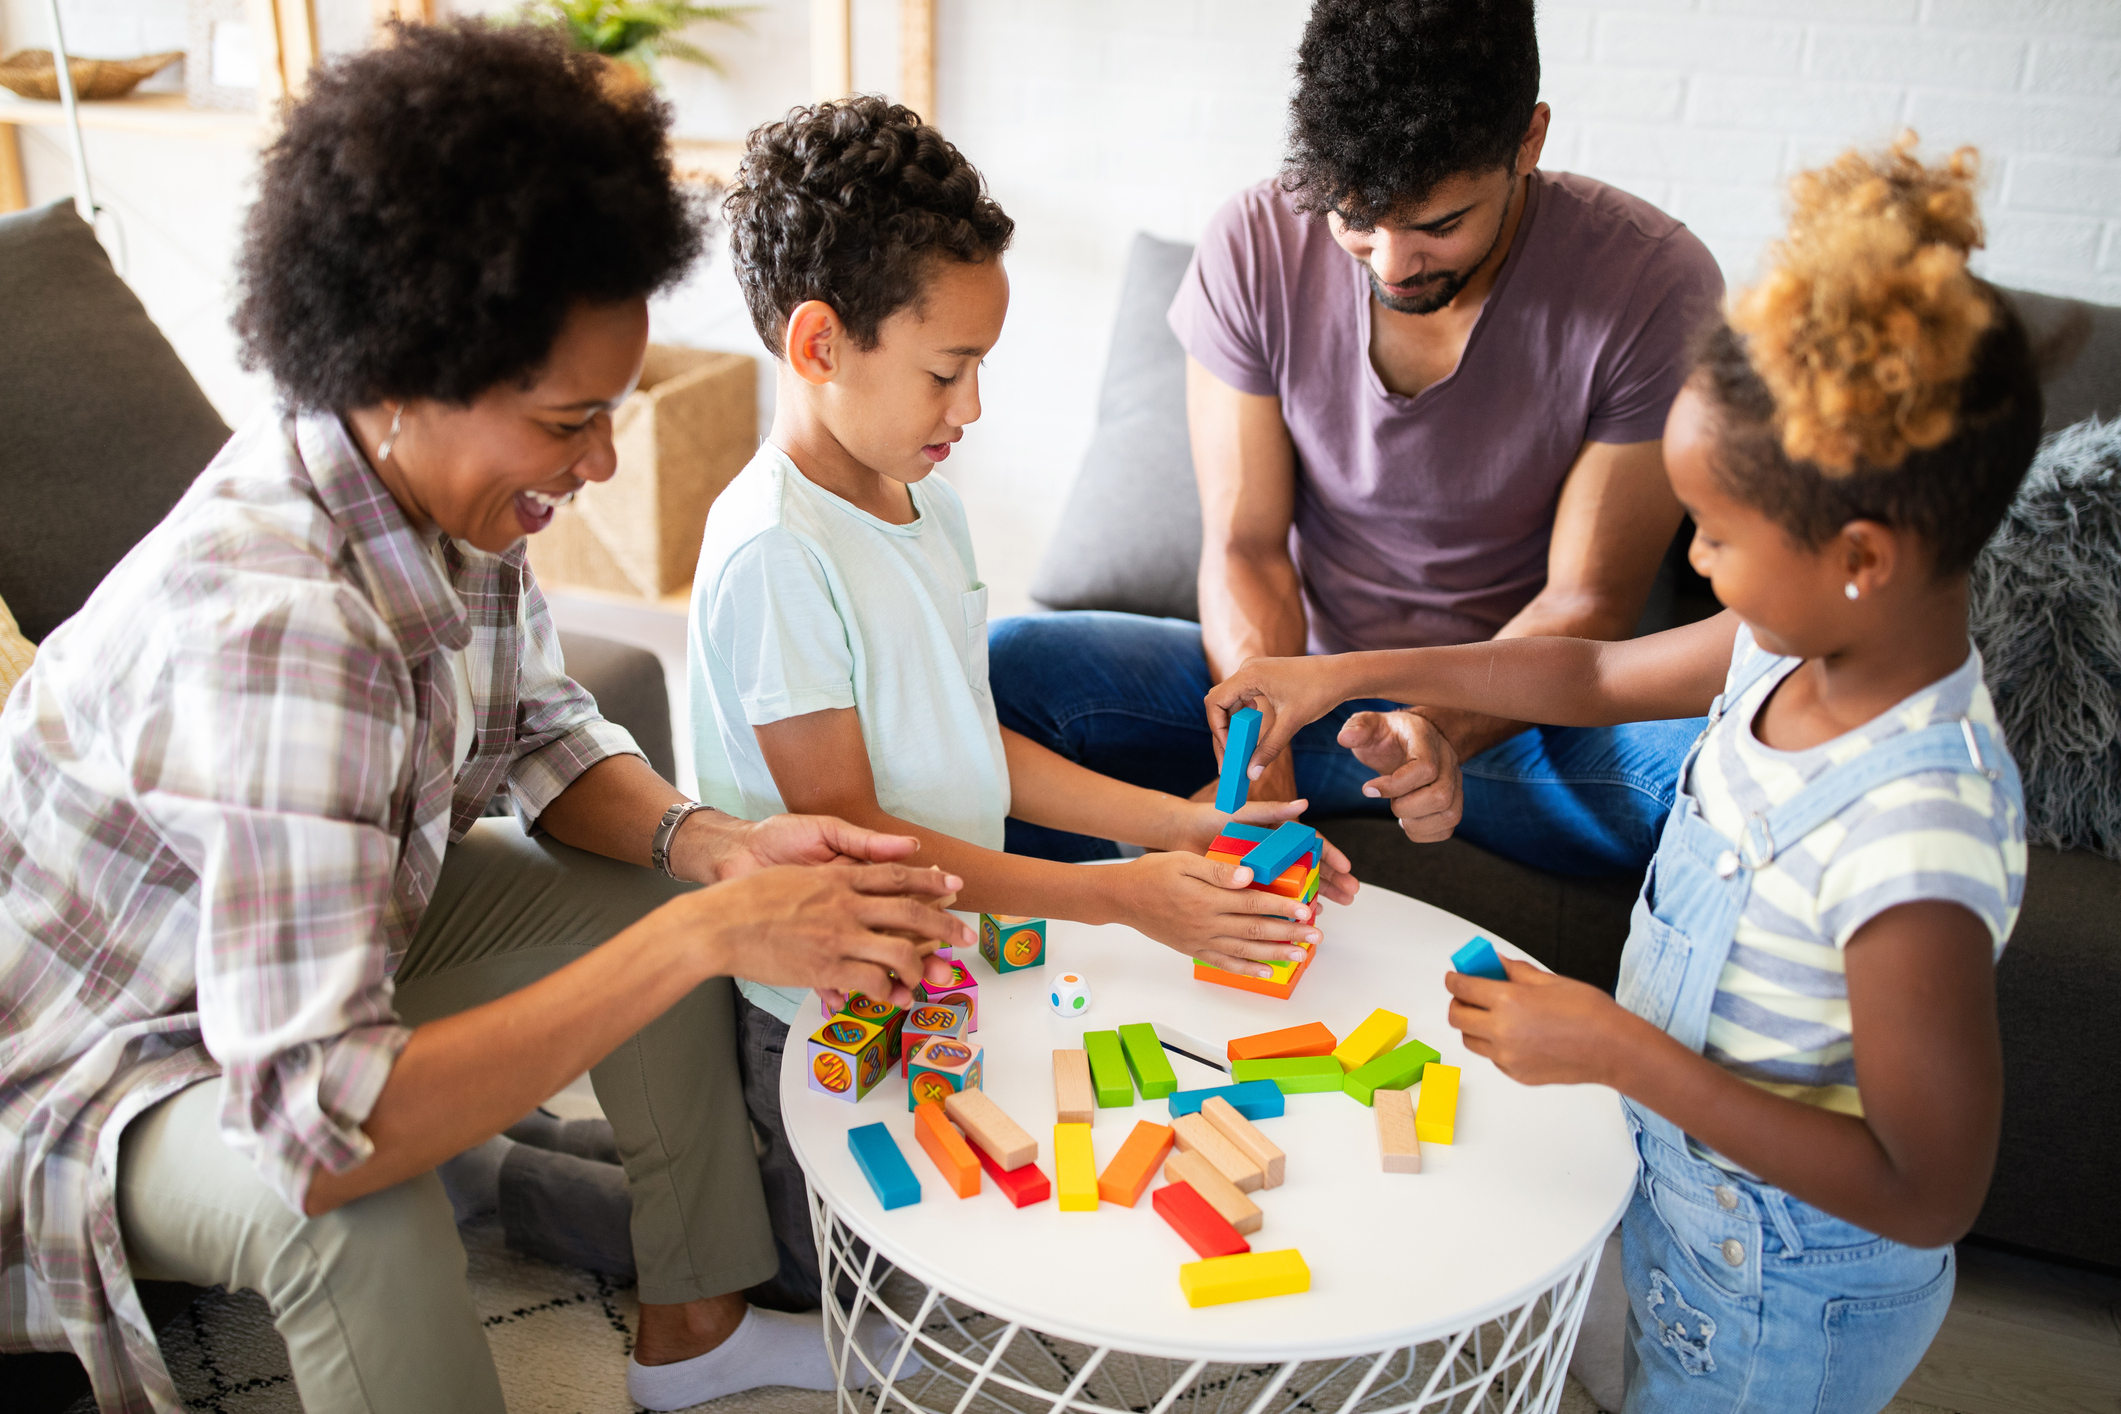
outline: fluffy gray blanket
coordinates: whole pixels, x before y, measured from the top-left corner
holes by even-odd
[[[2023,776],[2030,841],[2058,848],[2085,847],[2121,860],[2121,423],[2090,419],[2061,431],[2043,444],[2011,511],[1972,569],[1971,626],[2008,742]]]

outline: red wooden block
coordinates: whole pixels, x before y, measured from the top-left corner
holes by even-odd
[[[985,1150],[975,1145],[970,1146],[980,1165],[1017,1208],[1045,1201],[1052,1195],[1049,1177],[1033,1163],[1014,1170],[1003,1170]]]
[[[1251,1251],[1246,1239],[1187,1183],[1175,1182],[1153,1191],[1152,1204],[1158,1213],[1203,1259]]]

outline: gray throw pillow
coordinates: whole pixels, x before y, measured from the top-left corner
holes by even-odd
[[[7,432],[0,436],[0,481],[8,502],[0,521],[0,592],[29,640],[40,641],[76,611],[111,568],[163,517],[227,439],[228,429],[72,206],[65,201],[0,218],[0,404]]]
[[[2008,515],[1973,567],[1970,624],[2010,749],[2023,774],[2029,841],[2061,849],[2084,847],[2121,860],[2121,423],[2091,419],[2064,430],[2043,444]]]
[[[1189,619],[1198,618],[1196,581],[1201,548],[1202,522],[1185,418],[1185,352],[1165,320],[1192,256],[1192,246],[1137,234],[1129,257],[1099,402],[1098,425],[1056,532],[1029,590],[1037,602],[1054,609],[1101,609]]]
[[[2009,300],[2025,326],[2039,367],[2045,408],[2044,430],[2053,433],[2095,416],[2110,420],[2121,414],[2121,308],[2006,288],[1999,290]]]

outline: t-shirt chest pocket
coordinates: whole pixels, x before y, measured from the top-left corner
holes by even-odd
[[[984,694],[989,692],[988,671],[989,663],[987,625],[989,589],[984,583],[979,583],[959,596],[964,625],[964,660],[968,682],[977,691]]]

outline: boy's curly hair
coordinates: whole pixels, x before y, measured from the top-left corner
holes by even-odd
[[[1533,0],[1317,0],[1299,44],[1289,143],[1279,182],[1301,212],[1335,212],[1353,229],[1366,230],[1404,206],[1421,202],[1441,182],[1462,173],[1512,167],[1539,100],[1540,68]]]
[[[815,298],[833,307],[859,347],[874,348],[885,319],[919,300],[932,261],[943,258],[976,264],[1007,250],[1015,225],[988,193],[980,173],[952,144],[911,110],[874,95],[857,95],[798,109],[751,132],[736,180],[724,202],[736,272],[756,329],[770,352],[781,357],[785,320],[798,305]]]
[[[1997,292],[1966,269],[1968,255],[1983,239],[1975,195],[1977,155],[1965,147],[1934,166],[1919,161],[1911,132],[1880,153],[1850,152],[1791,181],[1792,216],[1787,237],[1771,247],[1763,280],[1732,297],[1727,314],[1708,328],[1697,357],[1697,382],[1716,409],[1720,425],[1718,470],[1735,494],[1776,518],[1801,544],[1821,545],[1852,519],[1870,519],[1914,531],[1930,545],[1938,574],[1967,568],[2007,509],[2037,447],[2043,412],[2034,359],[2023,326]]]
[[[238,268],[240,302],[234,318],[246,367],[264,367],[293,405],[341,411],[390,399],[430,397],[462,405],[505,380],[528,378],[542,366],[572,305],[639,299],[677,280],[701,253],[706,234],[706,205],[678,189],[667,148],[668,108],[646,93],[614,98],[600,86],[597,58],[573,52],[553,31],[463,23],[392,27],[390,42],[314,71],[309,96],[288,113],[284,131],[265,154],[258,200],[249,212]]]

